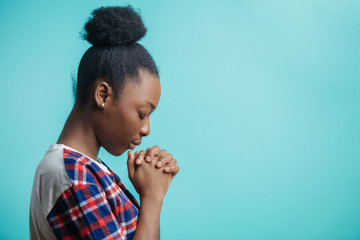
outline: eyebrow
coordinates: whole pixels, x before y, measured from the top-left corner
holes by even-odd
[[[155,106],[151,101],[147,100],[143,102],[146,103],[150,105],[152,109],[151,112],[156,108]]]

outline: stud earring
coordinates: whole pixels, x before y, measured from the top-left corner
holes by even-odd
[[[100,107],[103,108],[104,108],[104,103],[101,103]]]

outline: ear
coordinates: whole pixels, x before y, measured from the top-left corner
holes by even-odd
[[[108,83],[104,81],[98,81],[95,86],[94,97],[95,103],[97,106],[98,107],[102,109],[107,105],[109,105],[112,93],[112,89]]]

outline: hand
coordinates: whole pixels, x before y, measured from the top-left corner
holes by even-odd
[[[133,183],[135,189],[139,194],[141,199],[145,198],[154,200],[162,202],[163,199],[174,176],[165,172],[160,168],[155,167],[156,160],[149,163],[145,162],[140,165],[142,166],[135,166],[135,156],[130,150],[128,153],[128,162],[127,160],[129,180]]]
[[[154,157],[157,157],[155,166],[158,168],[163,168],[161,167],[165,166],[164,171],[168,173],[171,173],[174,177],[179,171],[179,167],[177,163],[176,159],[174,159],[172,154],[168,153],[165,149],[160,150],[159,146],[156,145],[151,148],[147,148],[147,150],[137,151],[135,154],[135,160],[136,158],[135,164],[139,166],[141,165],[144,160],[148,163],[154,161]]]

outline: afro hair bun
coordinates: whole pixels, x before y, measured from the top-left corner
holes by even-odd
[[[84,27],[85,31],[82,37],[90,43],[95,46],[106,46],[111,47],[121,45],[125,45],[130,44],[139,40],[146,34],[146,29],[140,16],[130,5],[126,7],[102,7],[94,10],[91,15],[90,18]]]

